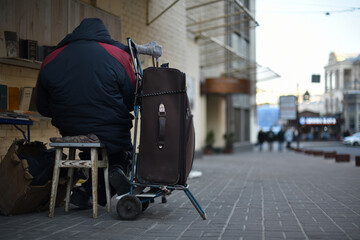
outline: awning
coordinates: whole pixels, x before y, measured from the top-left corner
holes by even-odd
[[[208,78],[201,86],[201,93],[204,94],[227,94],[238,93],[251,94],[251,81],[247,79],[231,78],[221,77],[219,78]]]
[[[234,77],[244,77],[249,78],[243,73],[231,71],[252,63],[249,58],[249,53],[231,45],[232,38],[238,36],[245,41],[250,38],[250,33],[249,29],[253,29],[259,25],[247,7],[237,0],[186,0],[187,18],[187,30],[190,35],[196,39],[200,47],[200,60],[202,69],[211,68],[218,65],[227,65],[219,75],[224,75]]]

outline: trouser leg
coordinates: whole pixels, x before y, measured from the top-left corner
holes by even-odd
[[[109,162],[109,170],[111,173],[111,169],[120,167],[126,175],[127,171],[127,168],[130,162],[126,153],[122,152],[118,152],[120,153],[112,154],[108,154]],[[99,205],[105,206],[106,204],[106,191],[104,178],[104,174],[102,170],[98,171],[98,201]],[[92,190],[92,186],[91,171],[89,174],[89,178],[82,185],[90,197]],[[90,152],[86,151],[82,151],[84,152],[79,153],[79,157],[82,159],[90,159]],[[111,196],[114,196],[116,193],[115,189],[111,186],[110,185],[111,191]],[[101,153],[99,151],[99,159],[102,159]]]

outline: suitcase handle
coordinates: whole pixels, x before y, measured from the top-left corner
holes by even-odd
[[[164,147],[165,141],[165,132],[166,118],[166,114],[165,107],[163,103],[160,103],[159,106],[159,110],[158,114],[159,120],[159,128],[158,141],[157,145],[160,150]]]

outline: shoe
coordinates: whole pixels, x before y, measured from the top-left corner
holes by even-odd
[[[116,191],[118,196],[124,195],[125,194],[129,192],[130,190],[131,185],[129,180],[121,168],[117,167],[110,170],[109,179],[111,185]]]
[[[74,205],[75,205],[81,209],[87,209],[92,208],[92,203],[90,197],[90,196],[86,191],[84,187],[80,186],[72,189],[72,194],[70,198],[70,203]]]

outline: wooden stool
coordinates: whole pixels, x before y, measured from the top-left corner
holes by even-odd
[[[50,146],[56,148],[56,152],[53,176],[51,194],[49,210],[49,217],[54,217],[54,211],[58,184],[60,168],[69,168],[68,173],[68,179],[65,203],[65,211],[68,212],[70,205],[70,195],[73,177],[74,168],[90,168],[92,175],[92,191],[93,213],[93,218],[97,218],[98,208],[98,196],[97,192],[98,178],[98,168],[104,168],[104,173],[106,193],[107,205],[107,211],[111,213],[110,190],[108,174],[108,157],[106,149],[103,143],[67,143],[50,143]],[[75,153],[77,148],[90,148],[91,160],[75,160]],[[64,160],[62,158],[63,152],[63,148],[69,148],[69,155],[68,159]],[[100,148],[102,151],[102,160],[98,160],[98,152]]]

